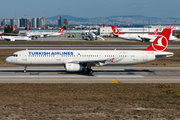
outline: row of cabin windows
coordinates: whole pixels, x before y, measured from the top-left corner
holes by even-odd
[[[98,57],[98,55],[61,55],[61,57],[77,57],[75,56],[80,57]],[[28,57],[55,57],[55,55],[28,55]]]
[[[98,57],[98,55],[61,55],[61,57],[77,57],[75,56],[80,57]],[[55,55],[28,55],[28,57],[55,57]],[[105,55],[105,57],[115,57],[115,55]],[[127,57],[127,55],[119,55],[119,57]],[[131,57],[135,57],[133,54]],[[15,55],[14,54],[14,56],[15,56]]]
[[[115,55],[105,55],[105,57],[115,57]],[[127,57],[127,55],[119,55],[119,57]]]

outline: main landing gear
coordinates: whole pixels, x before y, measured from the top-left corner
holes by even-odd
[[[87,68],[87,72],[91,75],[93,74],[93,70],[91,68]]]
[[[26,70],[27,66],[25,66],[24,69],[24,73],[26,73]]]

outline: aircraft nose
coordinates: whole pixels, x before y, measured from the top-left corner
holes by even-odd
[[[9,58],[10,57],[6,58],[6,62],[9,63],[10,59],[9,61]]]

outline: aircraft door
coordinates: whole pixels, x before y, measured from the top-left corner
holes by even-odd
[[[26,51],[22,53],[22,59],[23,61],[27,61],[27,51]]]
[[[101,61],[103,58],[103,54],[101,52],[99,55],[98,53],[98,57]]]

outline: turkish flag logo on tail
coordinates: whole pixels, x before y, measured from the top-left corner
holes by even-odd
[[[122,33],[113,25],[111,25],[111,26],[113,33],[117,35],[118,33],[118,35],[122,34],[124,33]]]
[[[171,28],[165,28],[162,32],[154,41],[147,49],[144,50],[147,51],[160,51],[165,52],[167,48],[169,40],[169,39],[171,32]]]
[[[65,28],[64,26],[59,32],[59,33],[63,33]]]

